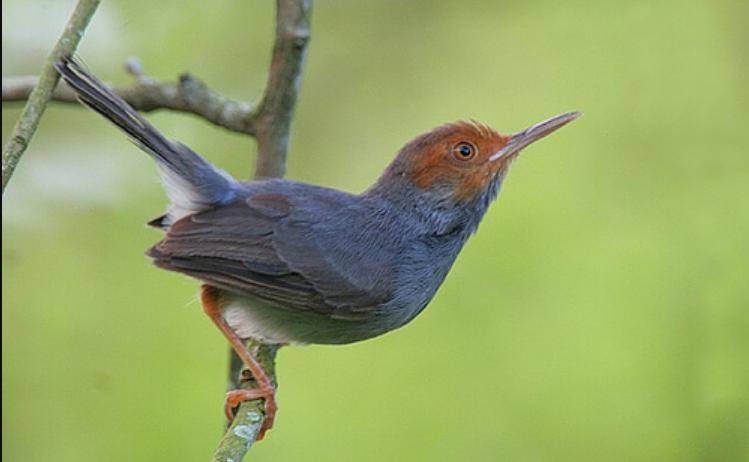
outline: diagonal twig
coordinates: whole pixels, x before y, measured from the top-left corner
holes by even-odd
[[[12,133],[3,150],[2,157],[2,192],[4,192],[22,156],[31,140],[59,79],[59,75],[52,65],[63,55],[71,55],[76,49],[85,29],[99,4],[100,0],[79,0],[65,28],[44,65],[38,83],[30,93],[25,107]]]
[[[132,107],[145,112],[162,109],[191,113],[224,128],[255,137],[258,145],[255,177],[283,177],[289,142],[289,135],[296,101],[299,91],[306,49],[310,36],[310,21],[312,0],[277,0],[275,41],[267,85],[260,103],[254,107],[250,103],[233,101],[213,91],[197,78],[189,74],[183,74],[177,82],[164,82],[144,77],[137,64],[129,66],[129,72],[135,75],[136,83],[115,89]],[[27,107],[34,101],[40,88],[44,91],[44,105],[50,100],[66,103],[77,102],[74,92],[64,84],[55,89],[58,78],[51,64],[61,56],[72,54],[76,46],[54,49],[40,77],[22,77],[3,79],[2,102],[22,101],[28,98]],[[212,461],[240,461],[255,441],[265,418],[263,400],[241,402],[234,419],[215,452]],[[249,341],[247,345],[275,382],[275,360],[276,346]],[[232,361],[230,383],[243,387],[251,387],[255,385],[252,381],[236,380],[242,362]],[[76,12],[85,5],[97,5],[99,0],[80,0]],[[7,183],[5,154],[3,160],[3,191]],[[20,157],[20,153],[9,168],[8,180]],[[82,34],[82,28],[78,28],[78,39]],[[32,132],[24,140],[30,139]]]
[[[276,30],[273,54],[265,92],[259,104],[255,107],[249,102],[233,101],[207,87],[201,80],[189,73],[182,74],[177,82],[165,82],[143,76],[138,69],[130,72],[137,75],[135,84],[113,89],[135,109],[146,112],[162,109],[191,113],[227,130],[254,136],[258,144],[255,175],[259,177],[281,177],[284,173],[291,125],[295,105],[299,90],[307,44],[310,37],[311,0],[277,0]],[[7,103],[30,100],[37,85],[42,79],[31,76],[6,78],[2,79],[2,102]],[[62,83],[53,90],[46,89],[46,99],[64,103],[77,103],[74,93],[66,84]],[[3,188],[5,183],[5,160],[3,166]],[[56,72],[53,76],[56,84]]]
[[[296,100],[299,91],[306,49],[310,36],[310,21],[312,0],[277,0],[275,41],[270,71],[265,93],[256,111],[255,136],[258,142],[258,150],[255,175],[259,177],[283,176],[289,141],[289,134]],[[264,419],[262,400],[242,402],[231,425],[214,454],[213,462],[240,461],[255,441]],[[275,383],[275,346],[258,344],[251,340],[247,345],[251,352],[255,349],[258,360]],[[230,365],[230,383],[234,379],[237,362],[233,360]],[[240,386],[252,386],[252,383],[240,383]]]

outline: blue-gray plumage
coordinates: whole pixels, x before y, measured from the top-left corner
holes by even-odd
[[[258,338],[275,343],[348,343],[376,336],[405,324],[423,309],[435,293],[474,226],[468,216],[458,215],[447,220],[443,212],[419,219],[395,203],[373,192],[357,196],[329,189],[283,180],[264,180],[244,184],[238,198],[229,204],[187,216],[171,225],[164,240],[149,251],[158,266],[192,275],[226,291],[227,317],[241,336]]]
[[[377,182],[361,195],[280,179],[238,182],[180,143],[166,139],[140,115],[75,61],[63,59],[56,68],[76,91],[81,101],[120,127],[157,162],[170,203],[166,214],[150,223],[165,230],[165,238],[148,251],[157,266],[194,277],[206,283],[202,295],[205,309],[230,341],[265,390],[259,395],[244,393],[240,399],[266,397],[266,406],[273,401],[273,386],[236,336],[256,338],[272,344],[298,343],[343,344],[378,336],[406,324],[423,310],[442,283],[467,239],[475,230],[496,195],[512,161],[524,147],[575,119],[580,113],[563,114],[506,137],[477,122],[459,122],[438,127],[405,145]]]

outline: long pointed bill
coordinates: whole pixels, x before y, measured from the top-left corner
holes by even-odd
[[[501,159],[518,152],[530,144],[544,137],[582,115],[582,112],[570,112],[553,117],[534,125],[522,131],[511,136],[508,144],[492,155],[488,160],[493,161]]]

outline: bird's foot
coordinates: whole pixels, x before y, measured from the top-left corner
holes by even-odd
[[[256,441],[261,441],[264,437],[266,432],[272,428],[277,408],[275,397],[275,389],[271,386],[265,386],[261,388],[239,389],[229,391],[226,396],[225,405],[225,412],[230,422],[235,418],[234,410],[241,402],[262,399],[264,400],[264,408],[265,416],[262,428],[256,437]]]

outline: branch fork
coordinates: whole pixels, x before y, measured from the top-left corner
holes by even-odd
[[[280,177],[284,175],[290,130],[300,86],[307,45],[310,38],[310,21],[312,0],[277,0],[275,40],[266,89],[258,105],[232,100],[210,89],[203,81],[189,73],[182,74],[176,82],[165,82],[147,77],[138,59],[131,59],[126,62],[126,71],[136,79],[133,84],[113,89],[135,109],[146,112],[164,109],[193,114],[225,129],[254,137],[257,141],[256,177]],[[23,101],[27,103],[15,129],[3,151],[2,168],[2,183],[3,193],[32,137],[47,104],[50,100],[62,103],[76,103],[77,99],[72,89],[63,84],[57,85],[59,77],[53,66],[61,56],[72,55],[84,31],[100,0],[79,0],[62,36],[48,57],[40,77],[15,77],[2,79],[2,103]],[[255,441],[264,423],[263,400],[243,401],[237,409],[236,414],[213,457],[213,461],[240,461]],[[275,384],[275,359],[277,346],[251,341],[246,344],[250,350],[257,352],[256,358]],[[253,381],[241,380],[241,364],[233,356],[230,369],[230,382],[244,389],[256,386]]]

